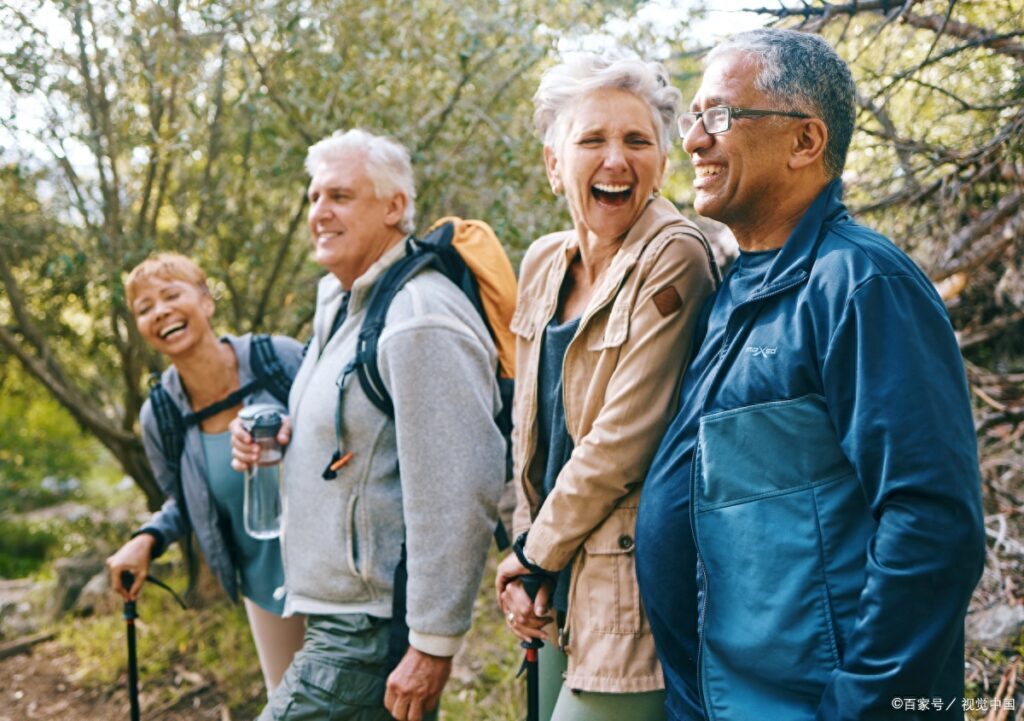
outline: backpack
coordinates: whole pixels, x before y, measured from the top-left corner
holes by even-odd
[[[356,373],[363,391],[374,405],[389,417],[394,419],[394,406],[379,371],[378,362],[378,346],[390,305],[405,283],[425,268],[430,267],[442,273],[460,289],[479,314],[494,341],[498,355],[497,381],[503,408],[494,420],[506,441],[507,465],[511,466],[511,410],[514,387],[515,338],[509,327],[515,309],[517,281],[507,254],[489,225],[480,220],[465,220],[450,216],[437,220],[421,240],[411,236],[406,242],[406,255],[390,267],[376,282],[367,301],[365,314],[358,337],[356,354],[343,373]],[[325,480],[332,480],[351,455],[341,450],[340,411],[336,416],[337,448],[322,474]],[[496,536],[499,548],[507,547],[507,535],[502,527]]]
[[[514,387],[515,338],[509,327],[515,309],[517,285],[516,276],[506,253],[490,226],[483,221],[444,217],[434,223],[422,239],[409,238],[406,256],[395,263],[377,280],[367,301],[366,312],[358,337],[356,355],[343,372],[345,376],[355,371],[364,392],[373,404],[390,418],[394,419],[394,407],[380,374],[377,361],[379,340],[384,328],[387,312],[396,295],[409,280],[426,267],[431,267],[442,273],[462,291],[479,314],[494,341],[498,355],[497,380],[503,408],[494,420],[506,441],[506,478],[511,477],[511,410]],[[389,670],[396,667],[408,649],[408,627],[406,623],[407,591],[407,552],[403,541],[400,560],[394,572],[393,607],[387,662]],[[336,417],[337,448],[323,473],[324,480],[336,478],[336,472],[352,455],[343,452],[341,445],[341,396]],[[493,534],[499,550],[505,550],[510,545],[507,531],[500,519]],[[339,393],[343,392],[345,382],[339,383]]]
[[[265,334],[253,334],[250,343],[250,369],[255,379],[219,401],[197,411],[183,415],[161,382],[159,374],[154,372],[150,377],[149,399],[157,424],[166,461],[175,481],[174,497],[181,510],[181,515],[186,531],[183,543],[189,571],[189,591],[195,586],[195,560],[191,540],[191,524],[184,497],[181,476],[181,456],[184,449],[184,440],[187,429],[218,413],[239,403],[247,396],[261,389],[269,391],[283,405],[287,405],[292,379],[281,362],[270,336]]]

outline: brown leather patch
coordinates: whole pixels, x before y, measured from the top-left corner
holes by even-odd
[[[658,310],[664,318],[678,311],[682,306],[682,300],[679,294],[675,288],[670,285],[657,292],[652,298]]]

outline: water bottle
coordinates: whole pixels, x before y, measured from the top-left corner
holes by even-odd
[[[244,408],[239,414],[245,428],[260,447],[259,461],[245,473],[243,511],[245,531],[252,537],[261,540],[278,538],[280,534],[281,503],[279,489],[280,466],[282,450],[276,439],[281,423],[281,417],[275,407],[263,405]]]

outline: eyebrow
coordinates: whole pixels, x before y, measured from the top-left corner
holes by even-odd
[[[354,190],[350,186],[337,185],[333,185],[317,189],[317,192],[324,193],[354,193]],[[309,187],[306,192],[307,196],[313,193],[313,188]]]
[[[728,104],[725,100],[717,96],[714,96],[703,99],[708,103],[707,107],[714,107]],[[690,104],[691,112],[698,112],[694,109],[698,107],[698,106],[696,97]]]

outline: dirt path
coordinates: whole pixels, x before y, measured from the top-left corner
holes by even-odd
[[[117,721],[130,719],[129,704],[123,680],[116,689],[104,690],[81,689],[72,680],[76,671],[74,657],[63,651],[57,643],[52,641],[35,646],[28,652],[0,660],[0,721]],[[208,687],[197,689],[183,685],[177,703],[157,709],[148,701],[144,684],[141,691],[142,720],[158,719],[162,721],[226,721],[230,719],[215,690]],[[123,648],[111,649],[111,653],[124,653]]]

